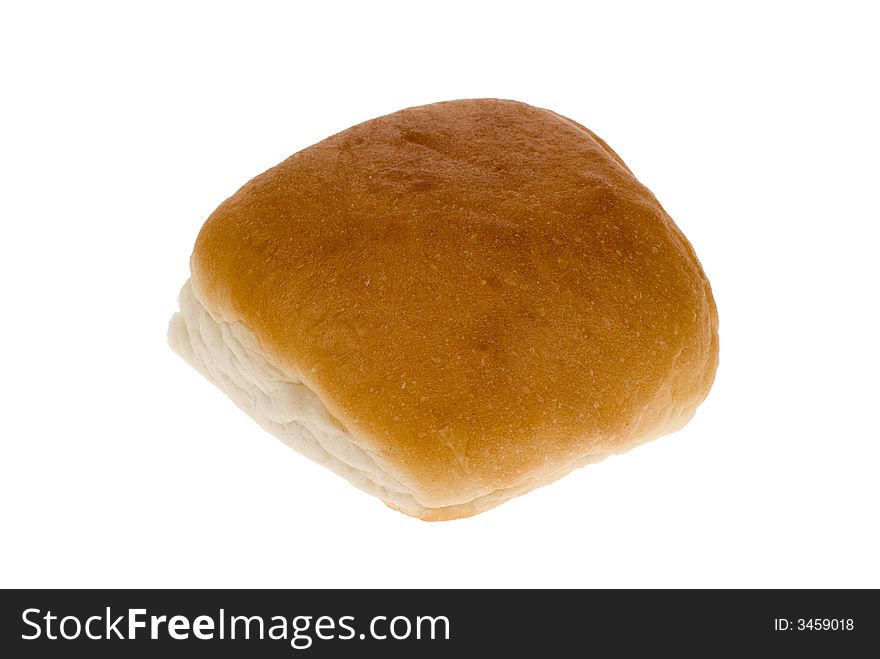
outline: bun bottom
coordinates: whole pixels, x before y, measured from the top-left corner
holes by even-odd
[[[485,493],[469,501],[454,501],[450,505],[432,506],[420,500],[417,487],[378,454],[360,442],[331,414],[317,395],[298,378],[282,370],[263,352],[253,334],[243,324],[214,318],[197,298],[188,280],[179,295],[180,312],[174,315],[169,324],[168,341],[173,350],[230,398],[240,408],[270,433],[292,448],[341,476],[360,489],[381,499],[391,508],[426,521],[443,521],[475,515],[558,479],[579,467],[600,461],[613,454],[623,453],[640,444],[678,429],[687,423],[695,411],[695,406],[679,410],[680,414],[671,416],[666,424],[649,435],[616,447],[614,451],[591,453],[540,479],[528,478],[515,486]]]

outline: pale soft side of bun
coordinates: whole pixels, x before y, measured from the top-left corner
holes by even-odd
[[[682,427],[707,395],[718,363],[718,319],[711,288],[690,244],[651,194],[605,143],[584,127],[552,112],[513,101],[483,99],[445,102],[405,110],[357,125],[298,153],[246,184],[207,219],[196,242],[190,272],[168,335],[173,348],[272,434],[400,511],[430,521],[474,515],[560,477],[573,470]]]

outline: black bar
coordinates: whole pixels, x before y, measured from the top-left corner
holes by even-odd
[[[465,656],[486,652],[511,656],[629,656],[643,653],[709,657],[736,652],[774,656],[875,656],[880,646],[880,598],[877,590],[493,590],[45,590],[0,590],[0,656],[11,657],[189,657],[200,656],[292,657],[337,657],[341,656],[428,657]],[[252,636],[264,635],[264,640],[242,638],[246,624],[232,616],[258,617],[246,623]],[[174,616],[184,616],[175,622],[174,633],[187,639],[172,639],[167,622]],[[127,639],[131,619],[145,626],[133,628],[135,639]],[[92,636],[111,636],[110,640],[86,639],[86,622]],[[61,639],[60,621],[65,618],[63,633],[76,639]],[[272,628],[276,636],[286,635],[286,639],[268,639]],[[130,609],[145,610],[131,616]],[[219,640],[221,623],[225,639]]]

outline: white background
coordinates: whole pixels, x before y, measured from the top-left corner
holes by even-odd
[[[373,3],[142,3],[25,3],[0,10],[0,131],[2,332],[2,399],[0,473],[0,586],[158,587],[505,586],[592,587],[880,587],[877,286],[879,120],[877,24],[869,3],[734,3],[725,11],[710,3],[461,3],[446,1],[395,6]],[[687,429],[470,519],[432,525],[400,515],[274,440],[166,347],[165,334],[195,236],[207,215],[246,180],[300,149],[360,121],[405,107],[461,97],[506,97],[553,109],[586,125],[605,138],[660,200],[695,246],[714,288],[721,318],[721,364],[714,389]]]

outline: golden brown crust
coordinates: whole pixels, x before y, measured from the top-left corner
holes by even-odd
[[[654,198],[607,145],[578,124],[549,111],[510,101],[485,99],[448,102],[408,109],[355,126],[300,152],[249,182],[210,216],[198,237],[191,263],[195,293],[211,312],[250,327],[267,353],[311,387],[356,439],[408,478],[426,507],[457,506],[498,490],[548,478],[588,455],[616,451],[651,435],[675,417],[691,413],[709,391],[717,363],[717,315],[709,284],[689,243]]]

